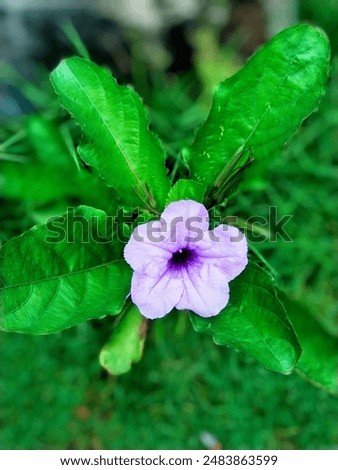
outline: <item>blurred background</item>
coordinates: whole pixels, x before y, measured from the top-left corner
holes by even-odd
[[[180,150],[193,140],[195,130],[207,115],[215,86],[236,72],[262,43],[285,27],[303,21],[322,27],[330,37],[332,48],[332,68],[326,94],[317,113],[310,117],[281,153],[256,166],[228,207],[229,214],[245,218],[252,215],[268,216],[269,205],[277,205],[279,216],[294,215],[286,228],[294,242],[261,243],[257,245],[260,255],[267,259],[280,283],[295,299],[303,302],[331,335],[338,336],[337,289],[337,237],[338,73],[338,0],[102,0],[0,0],[0,244],[52,215],[63,214],[69,205],[83,203],[95,205],[109,211],[109,193],[100,180],[89,190],[87,180],[74,184],[70,168],[79,136],[79,131],[60,108],[49,84],[48,74],[62,58],[72,55],[90,56],[97,63],[108,66],[120,83],[131,83],[146,103],[152,127],[164,142],[169,167],[175,165],[183,171]],[[295,375],[283,376],[267,371],[253,360],[227,348],[216,347],[209,337],[195,334],[191,327],[173,314],[152,324],[143,359],[127,376],[109,377],[99,366],[98,353],[112,330],[112,318],[91,322],[53,336],[37,337],[0,333],[0,449],[203,449],[214,446],[229,449],[329,449],[337,447],[338,400]]]

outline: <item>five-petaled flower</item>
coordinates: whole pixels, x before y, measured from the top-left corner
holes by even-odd
[[[131,289],[131,298],[145,317],[152,319],[163,317],[174,308],[181,310],[188,309],[203,317],[216,316],[229,302],[229,282],[243,271],[247,263],[247,243],[244,234],[234,227],[226,225],[220,225],[213,230],[209,230],[209,219],[207,209],[201,204],[191,200],[182,200],[168,205],[159,220],[142,224],[135,229],[125,248],[124,257],[134,270]]]

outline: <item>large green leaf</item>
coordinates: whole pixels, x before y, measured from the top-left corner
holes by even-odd
[[[202,318],[196,315],[191,316],[192,322],[196,331],[211,333],[216,344],[230,346],[246,352],[261,362],[269,369],[283,373],[290,373],[297,362],[301,352],[299,344],[292,327],[287,318],[283,306],[277,297],[272,278],[267,272],[254,263],[250,263],[241,275],[230,283],[230,301],[227,307],[217,316],[207,319]]]
[[[100,356],[100,364],[110,373],[114,375],[119,375],[128,372],[131,368],[133,363],[139,362],[142,356],[144,344],[146,336],[147,320],[140,313],[137,307],[133,304],[129,304],[118,325],[115,327],[111,337],[101,351]]]
[[[130,288],[131,271],[129,267],[121,258],[121,251],[117,243],[106,235],[106,214],[102,211],[81,205],[74,213],[69,213],[64,217],[54,220],[53,225],[49,224],[33,228],[5,244],[0,251],[0,330],[38,334],[53,333],[91,319],[120,313]]]
[[[108,185],[116,189],[123,200],[132,206],[148,208],[153,211],[162,209],[169,189],[169,181],[166,176],[166,170],[164,164],[164,154],[158,140],[149,130],[143,105],[137,94],[129,86],[119,86],[108,71],[85,59],[77,58],[65,59],[52,73],[51,78],[52,84],[60,99],[61,103],[70,113],[81,127],[83,132],[83,138],[78,150],[81,157],[88,164],[96,168]]]
[[[191,149],[187,151],[185,157],[190,166],[192,177],[198,181],[206,183],[208,188],[219,188],[228,177],[246,162],[250,152],[257,161],[273,156],[297,129],[303,120],[316,109],[323,93],[328,73],[330,52],[328,40],[322,31],[307,25],[298,25],[283,31],[260,49],[237,74],[220,84],[215,93],[214,100],[208,119],[200,128]]]
[[[302,353],[296,369],[313,383],[324,388],[334,394],[338,394],[338,340],[327,333],[312,315],[304,304],[291,300],[282,293],[280,295],[287,312],[287,315],[294,328],[302,348]]]

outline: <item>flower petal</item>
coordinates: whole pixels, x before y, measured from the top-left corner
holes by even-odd
[[[248,262],[248,258],[247,253],[248,249],[245,235],[235,227],[227,225],[220,225],[213,230],[206,232],[203,239],[195,244],[195,247],[198,255],[201,260],[217,267],[226,274],[228,281],[230,281],[240,274],[244,269]]]
[[[163,274],[167,268],[167,262],[172,256],[169,245],[164,239],[164,235],[160,232],[162,226],[160,221],[153,221],[136,227],[124,250],[124,256],[126,260],[134,270],[152,277],[157,277]]]
[[[174,277],[168,272],[157,278],[153,278],[146,275],[134,272],[132,280],[131,291],[131,296],[133,301],[138,307],[142,315],[150,319],[161,318],[171,311],[179,301],[182,295],[183,289],[183,284],[181,279]]]
[[[207,209],[203,205],[192,200],[182,200],[169,204],[162,214],[161,219],[162,223],[166,227],[169,239],[173,243],[178,243],[181,247],[185,247],[188,242],[193,242],[202,238],[203,234],[209,228],[209,218]]]
[[[193,267],[182,270],[184,289],[182,297],[176,306],[179,310],[188,309],[203,317],[209,317],[217,315],[227,304],[229,300],[229,287],[227,277],[217,267],[207,263],[203,263],[198,267]]]

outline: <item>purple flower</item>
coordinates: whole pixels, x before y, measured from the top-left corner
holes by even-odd
[[[182,200],[168,205],[159,220],[140,225],[134,231],[124,251],[125,258],[134,270],[131,289],[131,298],[144,316],[151,319],[163,317],[173,309],[188,309],[203,317],[215,316],[227,305],[229,298],[229,282],[243,271],[247,263],[247,244],[245,236],[235,227],[223,225],[209,231],[209,219],[207,209],[201,204],[191,200]]]

